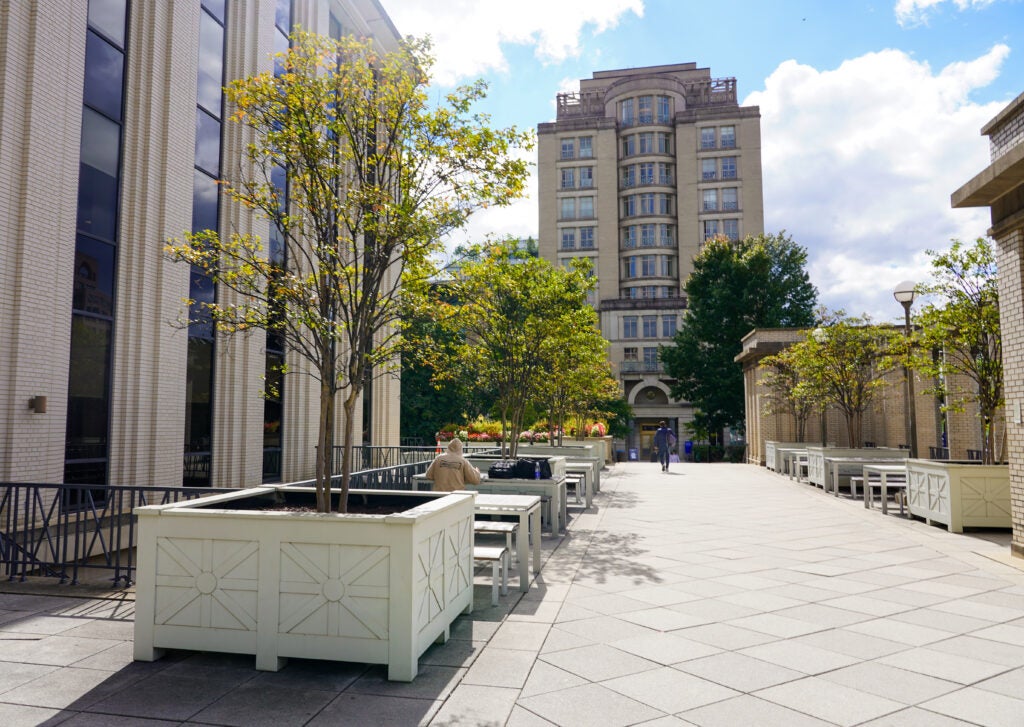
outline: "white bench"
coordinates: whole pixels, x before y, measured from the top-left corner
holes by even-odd
[[[507,548],[497,547],[475,546],[473,550],[473,557],[475,561],[488,562],[492,565],[492,606],[498,605],[499,583],[500,574],[501,595],[507,595],[508,591],[507,582],[508,563],[509,552]]]
[[[501,534],[505,535],[506,541],[506,547],[512,555],[518,551],[513,542],[513,537],[518,538],[518,532],[519,524],[516,522],[484,520],[474,520],[474,532],[486,534]]]

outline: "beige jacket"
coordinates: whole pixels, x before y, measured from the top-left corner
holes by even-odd
[[[462,444],[460,440],[455,439],[448,443],[448,451],[440,455],[432,462],[424,476],[433,481],[435,491],[451,491],[464,489],[466,484],[479,484],[481,480],[480,471],[466,460],[462,453]]]

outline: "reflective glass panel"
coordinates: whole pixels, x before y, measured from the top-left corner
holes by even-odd
[[[200,13],[200,29],[197,83],[197,103],[216,118],[221,118],[221,104],[223,69],[224,28],[207,13]]]
[[[126,12],[127,0],[88,0],[88,25],[101,32],[112,41],[123,48],[125,39]]]
[[[108,434],[108,393],[110,366],[111,322],[87,316],[73,315],[72,320],[69,384],[68,413],[66,432],[66,459],[80,459],[105,457]]]
[[[85,312],[107,317],[113,316],[115,253],[114,246],[79,234],[76,242],[74,283],[73,290],[73,310],[81,312]]]
[[[201,0],[201,6],[214,16],[218,20],[222,23],[225,21],[226,0]]]
[[[200,170],[194,170],[194,183],[192,221],[192,231],[197,232],[205,230],[218,230],[218,187],[215,180]]]
[[[215,177],[219,177],[220,135],[221,123],[201,109],[197,109],[196,120],[195,165]]]
[[[123,53],[92,31],[87,33],[84,90],[84,102],[115,120],[120,121],[122,116],[123,62],[124,58]]]

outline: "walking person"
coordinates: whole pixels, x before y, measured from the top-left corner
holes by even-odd
[[[667,426],[665,420],[659,421],[659,427],[654,436],[654,447],[660,463],[662,471],[668,471],[670,453],[677,441],[676,436],[672,429]]]
[[[481,480],[481,474],[479,470],[467,461],[463,455],[463,443],[457,437],[447,444],[447,452],[437,456],[425,473],[425,477],[433,481],[433,490],[438,491],[451,491],[465,489],[465,484],[479,484]]]

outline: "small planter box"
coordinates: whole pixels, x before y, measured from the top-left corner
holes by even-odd
[[[807,449],[808,443],[802,443],[784,442],[769,440],[765,442],[765,464],[766,468],[777,473],[784,474],[784,462],[783,458],[784,450],[789,449]]]
[[[975,463],[912,459],[907,462],[908,478],[907,485],[909,513],[923,518],[930,524],[934,522],[945,524],[950,532],[961,533],[964,527],[982,527],[1011,528],[1009,466],[1005,465],[983,465]]]
[[[407,500],[409,506],[394,514],[332,514],[254,509],[263,501],[287,498],[315,502],[312,488],[262,487],[176,504],[136,508],[139,530],[134,659],[148,662],[159,658],[163,647],[256,655],[256,669],[276,671],[286,657],[387,664],[389,680],[411,681],[417,674],[419,656],[435,641],[447,640],[452,620],[473,607],[473,493],[434,493],[352,490],[349,503]]]

